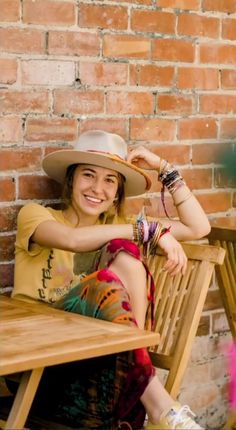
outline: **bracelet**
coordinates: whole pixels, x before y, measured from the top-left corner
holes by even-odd
[[[182,200],[176,204],[175,203],[175,207],[179,207],[180,205],[186,201],[193,195],[191,191],[190,191],[185,198],[182,199],[184,200]]]

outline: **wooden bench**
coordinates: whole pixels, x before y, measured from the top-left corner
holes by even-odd
[[[20,371],[24,372],[18,392],[9,418],[6,427],[13,429],[23,427],[41,376],[42,368],[49,365],[92,357],[138,347],[151,346],[150,351],[154,366],[168,370],[169,374],[166,383],[166,388],[174,398],[178,395],[188,361],[215,265],[223,263],[225,252],[221,247],[206,245],[185,243],[183,247],[188,258],[186,274],[172,277],[162,270],[166,257],[160,252],[148,258],[148,264],[153,274],[156,286],[155,311],[155,333],[139,331],[127,327],[63,312],[54,310],[42,304],[33,305],[10,299],[1,300],[5,310],[1,313],[5,323],[5,331],[6,351],[3,355],[3,363],[0,367],[1,375]],[[60,321],[60,336],[59,340],[49,321]],[[37,330],[39,322],[45,326],[45,336],[37,336]],[[22,345],[22,340],[33,339],[25,350]],[[55,424],[52,430],[63,429]],[[46,428],[44,422],[44,428],[52,429],[51,422]],[[67,347],[65,351],[65,338]]]

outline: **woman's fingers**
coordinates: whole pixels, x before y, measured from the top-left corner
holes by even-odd
[[[159,240],[159,244],[162,248],[166,254],[167,261],[166,262],[163,267],[163,269],[167,271],[171,276],[174,276],[179,273],[184,274],[186,270],[187,266],[187,258],[185,254],[181,245],[177,241],[174,237],[169,234],[163,236],[164,241]]]

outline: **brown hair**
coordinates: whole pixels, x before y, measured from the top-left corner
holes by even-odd
[[[71,164],[67,169],[67,170],[62,190],[62,203],[63,209],[67,209],[72,203],[73,183],[75,171],[79,164]],[[115,210],[119,216],[123,215],[124,206],[125,194],[124,188],[125,180],[124,176],[118,172],[118,186],[116,198],[114,202],[114,206]]]

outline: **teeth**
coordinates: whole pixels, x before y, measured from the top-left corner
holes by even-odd
[[[102,201],[103,200],[92,197],[86,196],[86,200],[87,199],[93,202],[97,203],[101,203]]]

